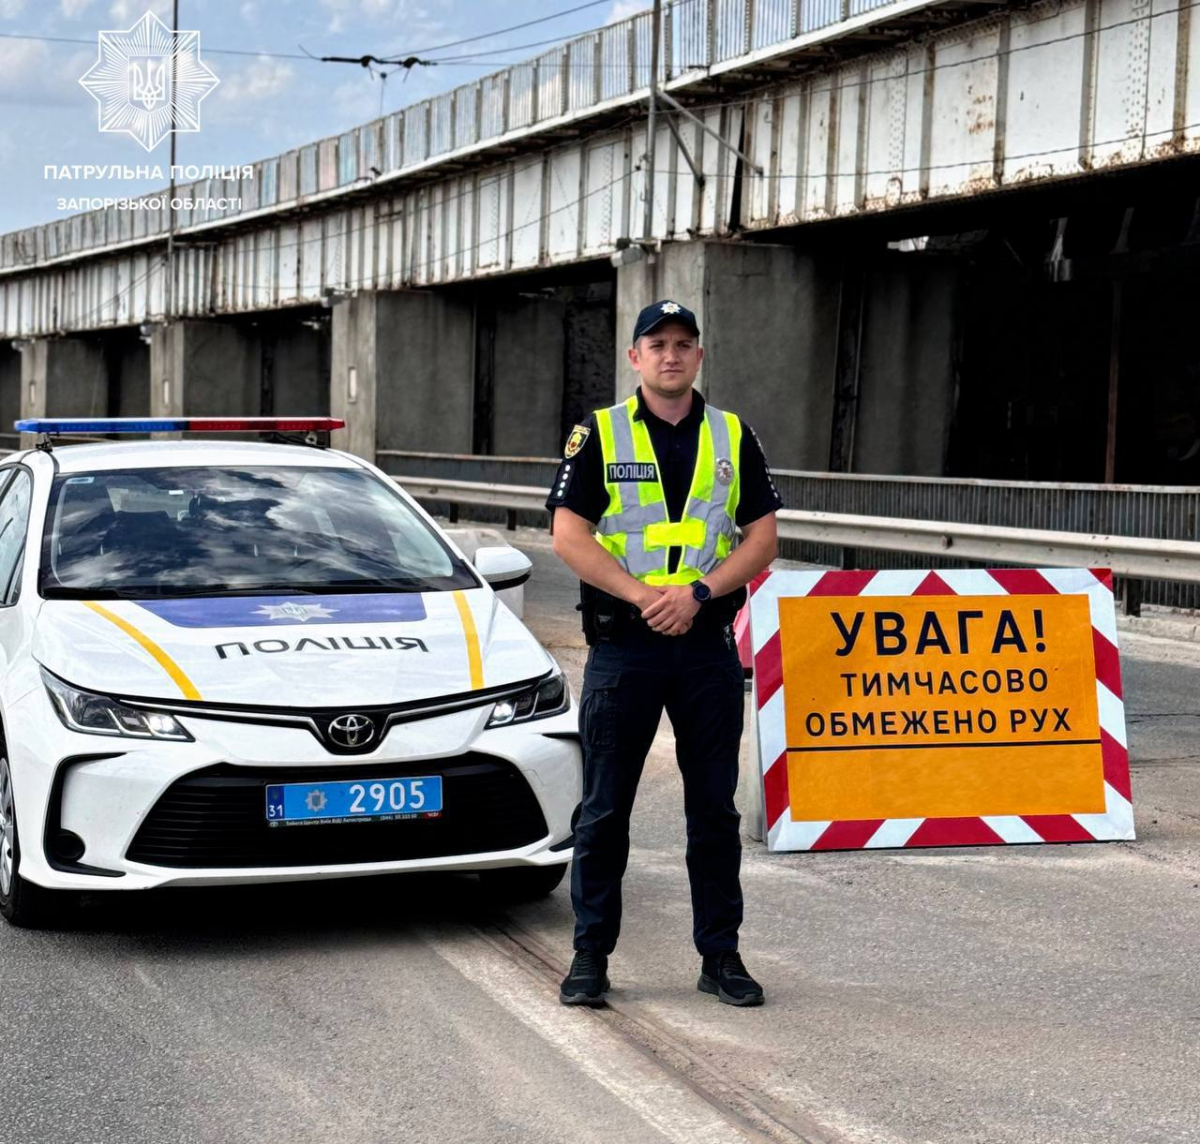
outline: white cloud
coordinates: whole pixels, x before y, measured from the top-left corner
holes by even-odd
[[[379,114],[379,80],[371,81],[366,73],[339,85],[333,92],[333,103],[340,115],[346,120],[358,124],[374,118]]]
[[[428,30],[439,26],[432,20],[426,8],[414,0],[319,0],[319,6],[328,16],[328,31],[335,34],[347,31],[357,31],[361,26],[385,23],[392,27],[403,25],[409,34],[427,34]]]
[[[109,8],[109,18],[125,26],[131,25],[147,10],[151,11],[170,28],[172,18],[172,0],[113,0]]]
[[[242,70],[224,78],[215,95],[220,102],[238,104],[268,100],[280,94],[290,86],[295,74],[294,69],[289,62],[260,56]]]
[[[73,19],[79,16],[90,7],[94,0],[60,0],[60,11],[62,16],[67,19]]]
[[[26,0],[0,0],[0,19],[12,19],[20,15],[25,6]]]
[[[613,24],[631,17],[647,10],[651,6],[643,0],[614,0],[613,6],[608,15],[606,23]]]
[[[78,80],[96,59],[94,50],[81,49],[62,59],[42,41],[0,40],[0,102],[12,104],[49,105],[56,106],[86,104],[90,100],[78,85]]]

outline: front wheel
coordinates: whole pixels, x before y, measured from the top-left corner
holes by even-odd
[[[11,924],[25,928],[39,928],[48,922],[59,899],[58,895],[26,880],[20,874],[20,841],[18,835],[11,770],[7,758],[0,756],[0,915]]]
[[[496,898],[507,902],[530,901],[548,896],[561,883],[567,868],[567,863],[550,866],[507,867],[480,871],[480,881],[485,891]]]

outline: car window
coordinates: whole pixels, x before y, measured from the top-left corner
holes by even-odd
[[[365,470],[265,467],[131,469],[59,476],[52,487],[39,585],[44,595],[147,595],[378,590],[435,591],[478,586],[470,570],[396,492]]]
[[[32,483],[29,474],[23,470],[17,470],[2,495],[0,502],[0,605],[7,606],[13,604],[19,594],[18,573],[21,564],[28,525]]]

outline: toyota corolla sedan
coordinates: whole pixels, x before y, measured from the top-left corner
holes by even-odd
[[[20,422],[20,430],[50,434],[40,448],[4,457],[0,472],[0,916],[31,926],[73,891],[113,891],[437,870],[475,870],[501,895],[531,897],[551,892],[571,857],[571,814],[579,799],[581,756],[571,695],[559,667],[498,596],[528,576],[529,561],[510,547],[480,548],[471,564],[432,519],[383,473],[359,458],[313,444],[184,439],[58,445],[55,434],[198,429],[307,431],[311,442],[342,423],[327,420]]]

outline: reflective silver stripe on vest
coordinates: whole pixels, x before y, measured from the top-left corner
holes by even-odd
[[[724,458],[736,466],[740,460],[732,457],[728,422],[724,414],[706,405],[706,420],[711,432],[713,445],[714,479],[711,501],[690,496],[687,506],[687,515],[705,519],[705,543],[701,548],[686,547],[683,552],[680,564],[696,568],[706,575],[718,565],[717,550],[718,535],[724,534],[732,538],[735,534],[735,527],[726,510],[728,488],[715,478],[716,462]]]
[[[665,500],[643,506],[640,502],[638,481],[616,482],[620,490],[622,507],[619,513],[602,516],[596,530],[603,535],[626,533],[626,547],[624,559],[620,561],[627,572],[636,577],[663,570],[665,566],[665,550],[660,548],[647,552],[644,542],[644,530],[648,525],[665,522],[668,518]],[[630,415],[626,404],[621,404],[610,409],[615,455],[614,460],[618,462],[636,462]]]

